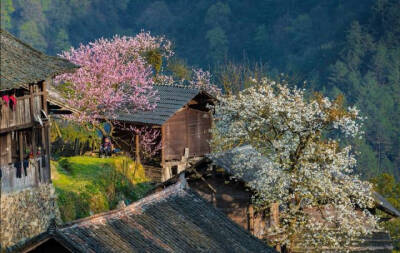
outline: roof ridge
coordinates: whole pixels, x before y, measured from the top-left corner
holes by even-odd
[[[73,72],[78,66],[66,59],[58,56],[51,56],[35,48],[23,41],[4,29],[0,29],[1,51],[2,56],[1,59],[2,70],[0,84],[0,90],[6,90],[16,88],[25,87],[29,84],[45,80],[64,73]]]
[[[154,86],[169,87],[182,88],[196,90],[201,90],[193,85],[189,84],[190,85],[184,84],[177,84],[179,83],[169,84],[158,83],[154,84]]]
[[[161,191],[147,196],[121,209],[117,209],[97,214],[69,222],[61,226],[60,229],[61,230],[81,224],[85,224],[91,222],[96,221],[101,223],[105,217],[112,218],[116,216],[123,215],[134,212],[142,212],[145,208],[145,206],[150,204],[159,202],[169,197],[182,193],[186,193],[189,188],[184,173],[182,173],[179,179],[175,184],[168,187]]]
[[[11,33],[6,30],[2,29],[0,29],[0,34],[4,36],[4,35],[10,39],[12,39],[19,43],[28,48],[36,53],[41,56],[59,60],[61,60],[72,65],[76,65],[73,67],[78,68],[79,68],[79,66],[75,64],[64,58],[57,56],[48,55],[41,51],[37,49],[36,49],[27,43],[15,36]]]
[[[9,32],[3,29],[0,29],[0,35],[8,37],[8,38],[12,39],[35,52],[42,56],[47,56],[47,55],[40,51],[32,47],[32,46],[21,40]]]

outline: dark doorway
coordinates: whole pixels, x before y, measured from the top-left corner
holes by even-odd
[[[55,240],[53,239],[49,239],[49,240],[43,243],[31,250],[26,252],[33,253],[71,253],[71,251],[70,251],[61,244]]]
[[[176,176],[178,174],[178,170],[177,166],[172,166],[171,168],[171,172],[172,176]]]

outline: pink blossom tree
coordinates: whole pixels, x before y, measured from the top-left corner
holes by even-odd
[[[153,75],[155,71],[153,65],[147,60],[148,52],[156,52],[161,57],[168,58],[173,55],[170,42],[163,37],[154,37],[144,31],[133,37],[125,37],[115,36],[111,39],[100,39],[85,45],[81,44],[79,48],[73,48],[59,55],[82,67],[75,72],[61,75],[56,80],[60,83],[59,87],[63,92],[67,100],[68,105],[79,111],[66,117],[90,129],[99,129],[103,134],[107,134],[103,126],[102,122],[107,122],[111,129],[108,134],[112,136],[118,113],[122,112],[129,113],[135,113],[141,110],[151,110],[156,107],[157,95],[153,88]]]
[[[119,113],[135,114],[139,111],[154,110],[158,98],[156,92],[153,88],[154,84],[170,85],[187,83],[193,86],[207,91],[215,95],[221,91],[211,83],[211,76],[209,72],[194,68],[188,80],[176,80],[170,75],[163,73],[163,59],[167,60],[174,55],[171,46],[171,42],[162,36],[153,36],[147,32],[142,32],[133,37],[115,36],[111,39],[99,39],[93,42],[63,52],[60,56],[80,66],[76,72],[61,75],[56,78],[59,90],[63,93],[69,106],[76,109],[78,112],[64,117],[75,122],[89,130],[98,130],[114,139],[118,138],[113,135],[116,127],[121,129],[128,130],[134,135],[140,136],[140,144],[143,148],[143,152],[149,156],[156,154],[160,150],[159,139],[160,132],[146,127],[138,128],[126,128],[116,120]],[[110,127],[110,131],[106,131],[104,121]]]

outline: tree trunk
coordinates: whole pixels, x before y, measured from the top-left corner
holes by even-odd
[[[271,227],[275,227],[275,228],[279,227],[279,203],[272,203],[270,207],[270,221]],[[278,243],[275,247],[278,252],[281,252],[281,245],[279,244]]]
[[[140,164],[141,163],[140,158],[140,147],[139,136],[137,133],[135,136],[135,150],[136,162]]]

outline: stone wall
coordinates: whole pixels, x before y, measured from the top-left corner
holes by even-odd
[[[22,240],[27,239],[47,230],[51,220],[54,218],[58,221],[60,221],[59,211],[56,202],[56,197],[55,190],[52,184],[43,184],[36,187],[28,188],[17,192],[7,193],[1,193],[0,212],[0,224],[0,241],[3,248],[10,246]]]

